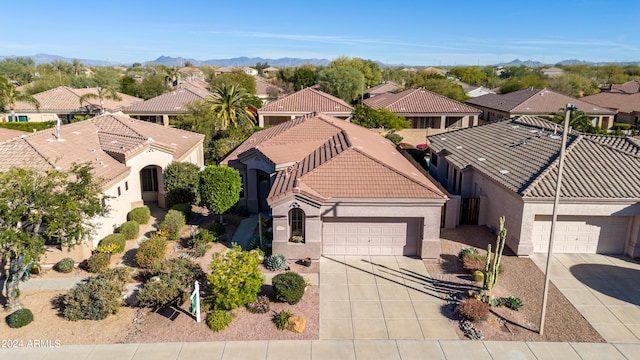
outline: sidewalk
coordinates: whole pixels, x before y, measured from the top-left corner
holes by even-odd
[[[294,359],[298,360],[313,359],[335,360],[340,359],[389,359],[402,360],[425,359],[471,359],[475,360],[492,359],[605,359],[609,360],[626,359],[631,360],[640,358],[640,344],[618,344],[515,342],[493,342],[454,340],[318,340],[299,341],[293,340],[269,341],[240,341],[185,343],[123,344],[103,345],[61,345],[55,349],[55,335],[52,335],[50,344],[33,344],[28,349],[26,339],[21,348],[0,348],[0,359],[77,359],[96,360],[100,359],[137,360],[151,359],[160,360],[216,359],[220,360],[251,359]]]

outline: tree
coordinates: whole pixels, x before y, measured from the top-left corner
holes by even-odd
[[[40,105],[38,101],[30,95],[22,94],[6,79],[4,77],[0,77],[0,108],[5,109],[9,109],[11,114],[11,119],[15,122],[15,106],[16,102],[21,101],[35,106],[39,112]]]
[[[81,96],[79,100],[81,107],[88,99],[100,99],[100,113],[104,115],[104,99],[121,100],[119,93],[118,95],[119,83],[119,76],[113,69],[107,68],[99,68],[95,71],[94,78],[97,84],[97,94],[89,93]]]
[[[597,83],[593,80],[588,79],[581,75],[574,73],[564,73],[563,75],[549,79],[549,89],[553,90],[572,97],[580,97],[594,94],[600,91]]]
[[[80,76],[81,73],[85,71],[85,67],[79,60],[75,59],[73,59],[71,66],[72,67],[72,71],[75,76]]]
[[[207,278],[211,286],[212,295],[210,299],[212,308],[218,310],[231,310],[254,301],[264,282],[264,277],[261,272],[259,266],[264,259],[262,252],[256,249],[249,251],[242,251],[239,245],[234,243],[231,249],[225,252],[215,252],[210,264],[211,274]]]
[[[173,162],[165,168],[165,185],[164,185],[167,196],[168,207],[181,203],[195,204],[199,203],[199,193],[198,189],[199,181],[199,167],[193,163],[185,162]]]
[[[231,72],[221,74],[213,77],[209,82],[210,86],[213,89],[225,85],[228,87],[232,85],[238,88],[242,88],[248,93],[252,95],[256,93],[256,81],[254,77],[250,75],[245,73],[242,69],[235,69]]]
[[[364,86],[371,87],[380,84],[382,81],[382,73],[378,64],[371,60],[364,60],[360,58],[351,58],[344,56],[340,56],[332,61],[328,67],[349,67],[359,71],[364,77]]]
[[[465,67],[459,66],[449,69],[448,73],[463,82],[472,85],[476,85],[478,86],[487,84],[487,74],[478,66],[467,66]]]
[[[535,74],[529,74],[519,77],[513,77],[506,80],[500,88],[500,93],[504,94],[527,88],[531,87],[534,88],[544,88],[548,86],[548,84],[546,80]]]
[[[450,80],[443,78],[430,78],[425,81],[423,85],[424,88],[431,91],[460,102],[464,102],[468,97],[463,90],[462,86]]]
[[[399,116],[392,112],[384,108],[378,109],[374,109],[368,106],[365,106],[357,104],[352,112],[351,122],[367,128],[379,128],[400,130],[410,127],[410,123],[406,118]]]
[[[2,258],[9,260],[9,271],[6,283],[6,293],[9,310],[21,307],[18,297],[20,279],[31,262],[36,262],[44,252],[45,240],[72,247],[84,241],[92,232],[95,225],[91,220],[98,216],[106,215],[110,209],[103,203],[101,188],[92,175],[90,165],[74,165],[67,171],[50,170],[42,171],[25,168],[13,168],[0,174],[0,251]]]
[[[201,203],[213,213],[222,214],[231,208],[238,202],[240,192],[242,188],[242,183],[240,175],[238,171],[230,167],[221,165],[212,165],[205,168],[200,174],[200,179],[199,188]]]
[[[262,62],[257,62],[255,66],[255,68],[258,72],[258,75],[262,76],[263,74],[263,70],[269,67],[269,64],[266,62],[260,63]]]
[[[363,88],[363,78],[362,73],[355,69],[350,67],[340,66],[330,67],[318,72],[318,83],[320,86],[321,90],[338,97],[350,103],[359,97]]]
[[[218,118],[218,128],[224,130],[231,126],[244,128],[251,127],[255,122],[255,114],[248,109],[251,105],[251,97],[243,88],[239,88],[234,85],[220,84],[222,85],[215,87],[213,93],[218,96],[207,96],[204,101],[209,104],[211,108]]]
[[[570,112],[569,124],[574,130],[585,133],[596,133],[596,129],[593,125],[592,119],[584,112],[580,110],[574,110]],[[558,112],[550,115],[552,121],[560,125],[564,125],[565,115],[565,109],[561,108]]]
[[[146,100],[160,95],[168,90],[166,83],[163,76],[159,74],[149,74],[144,76],[141,82],[137,87],[137,96],[142,98]]]
[[[316,67],[310,64],[306,64],[296,68],[293,72],[293,81],[295,91],[298,91],[316,84]]]
[[[164,76],[167,85],[173,87],[178,85],[179,73],[179,68],[175,67],[164,67],[164,72],[165,78]]]

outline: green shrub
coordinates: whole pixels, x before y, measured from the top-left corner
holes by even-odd
[[[124,252],[126,244],[126,240],[125,235],[121,233],[116,233],[118,234],[112,234],[108,235],[101,240],[98,246],[109,246],[109,244],[114,244],[116,245],[113,252],[111,253],[120,253]]]
[[[191,208],[192,210],[192,205],[188,203],[181,203],[173,205],[170,209],[171,210],[175,210],[181,212],[186,220],[190,219],[192,213]]]
[[[465,270],[469,271],[471,273],[478,270],[480,271],[484,271],[486,263],[486,255],[474,254],[467,254],[464,258],[463,262],[463,266]],[[503,267],[501,263],[498,270],[499,274],[503,272]]]
[[[164,220],[160,224],[158,227],[158,230],[165,231],[168,235],[169,239],[175,240],[179,239],[182,229],[186,224],[185,216],[179,211],[175,210],[169,210],[165,216]]]
[[[84,319],[93,320],[100,320],[106,318],[108,315],[117,313],[123,301],[122,296],[129,277],[128,269],[120,266],[119,268],[111,269],[97,276],[88,278],[85,282],[77,285],[64,295],[62,299],[61,311],[64,318],[71,321],[75,321]]]
[[[138,222],[132,220],[124,223],[118,228],[118,233],[122,234],[125,238],[127,240],[129,240],[136,239],[139,235],[140,226]]]
[[[222,165],[210,165],[200,172],[199,190],[201,202],[206,207],[214,214],[222,214],[234,206],[238,202],[240,192],[242,188],[242,180],[239,172],[234,168]]]
[[[479,254],[476,248],[468,247],[460,250],[458,254],[458,259],[462,262],[463,262],[465,257],[470,254],[478,255]]]
[[[287,261],[283,254],[274,254],[269,256],[265,259],[265,260],[264,264],[267,269],[271,271],[276,271],[285,269],[287,266]]]
[[[387,133],[384,137],[392,142],[396,145],[398,145],[403,139],[403,137],[396,133]]]
[[[269,311],[270,307],[269,299],[266,295],[262,295],[257,297],[255,301],[247,305],[247,309],[252,313],[264,314],[265,313]]]
[[[240,246],[233,244],[232,248],[225,253],[221,252],[214,253],[210,267],[211,273],[207,278],[211,286],[212,296],[208,299],[213,309],[222,310],[230,310],[247,304],[254,301],[264,282],[264,278],[261,273],[259,265],[264,259],[262,252],[259,250],[254,250],[246,252],[241,250]]]
[[[192,246],[196,245],[198,243],[208,243],[217,242],[218,240],[216,235],[210,231],[205,229],[200,229],[198,232],[189,239],[189,245]]]
[[[288,303],[292,305],[298,303],[304,294],[306,284],[304,278],[299,274],[292,272],[278,274],[272,278],[272,284],[275,296],[277,300]]]
[[[273,320],[278,330],[285,330],[288,322],[289,318],[293,316],[294,314],[287,310],[283,310],[275,314]]]
[[[168,275],[164,275],[160,276],[155,276],[148,280],[136,295],[140,307],[148,307],[156,309],[164,307],[168,305],[178,304],[181,297],[181,293],[177,281],[172,281]]]
[[[159,262],[164,259],[167,242],[165,232],[159,231],[155,233],[148,239],[142,242],[136,252],[135,258],[135,262],[138,267],[145,269],[149,269],[155,263]]]
[[[7,316],[6,320],[10,328],[20,328],[27,325],[33,321],[33,314],[30,309],[25,308],[17,310]]]
[[[148,223],[151,215],[150,210],[147,206],[143,206],[141,207],[135,208],[130,211],[127,215],[127,220],[130,221],[135,221],[139,224],[143,225]]]
[[[199,185],[200,169],[196,164],[185,162],[173,162],[166,167],[164,172],[165,180],[165,187],[167,203],[170,207],[176,204],[184,203],[191,204],[195,204],[199,203]],[[189,216],[185,215],[186,219]]]
[[[68,257],[62,259],[58,262],[55,264],[54,269],[59,272],[64,273],[70,273],[73,269],[75,265],[75,261]]]
[[[216,237],[218,237],[226,233],[226,227],[222,224],[218,222],[213,222],[208,228],[209,231],[213,233]]]
[[[617,130],[630,130],[632,125],[627,123],[614,123],[612,129]]]
[[[94,273],[102,272],[109,267],[110,263],[111,254],[107,252],[94,252],[87,262],[87,271]]]
[[[506,298],[504,302],[506,303],[503,305],[513,310],[518,311],[523,305],[521,299],[515,296],[508,296],[510,297]]]
[[[28,123],[20,122],[0,122],[0,128],[4,128],[16,130],[23,131],[31,133],[35,130],[38,131],[54,127],[57,124],[53,121],[47,121],[45,122],[26,122]]]
[[[207,316],[206,322],[208,326],[212,331],[217,332],[224,330],[228,325],[232,322],[233,318],[229,311],[223,310],[214,310]]]
[[[141,307],[161,308],[169,305],[178,304],[183,304],[188,298],[191,293],[195,281],[205,274],[197,263],[192,260],[187,258],[180,258],[178,259],[164,260],[153,265],[151,271],[153,276],[143,287],[137,294],[137,299]]]

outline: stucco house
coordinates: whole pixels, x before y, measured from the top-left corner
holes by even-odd
[[[366,99],[382,94],[399,91],[403,89],[403,86],[395,82],[391,81],[385,81],[378,85],[369,88],[364,91],[363,97]]]
[[[548,67],[550,68],[546,68],[542,69],[542,73],[546,76],[550,78],[562,76],[564,74],[564,70],[556,67]]]
[[[55,121],[59,119],[64,123],[70,122],[74,116],[81,115],[98,115],[102,109],[109,112],[114,112],[119,111],[126,107],[143,101],[143,99],[120,93],[118,93],[120,100],[116,100],[105,98],[102,106],[99,98],[87,99],[81,106],[80,99],[83,95],[90,94],[98,95],[98,88],[92,88],[74,89],[66,86],[62,86],[32,95],[41,104],[38,111],[34,105],[23,102],[16,102],[15,109],[15,120],[9,118],[9,114],[2,114],[0,121],[37,122]]]
[[[314,112],[319,112],[345,120],[350,119],[353,108],[343,100],[334,96],[313,88],[306,88],[299,91],[281,98],[266,105],[258,110],[258,125],[262,127],[276,125],[306,114]]]
[[[440,235],[441,212],[447,197],[444,191],[401,154],[392,143],[373,131],[325,114],[312,113],[255,133],[221,162],[237,169],[243,178],[243,189],[239,203],[253,212],[271,210],[273,218],[273,253],[283,253],[288,259],[317,258],[323,255],[409,255],[436,259],[440,253]]]
[[[613,125],[615,114],[615,110],[599,106],[589,102],[571,97],[551,90],[540,88],[528,88],[505,94],[489,94],[473,98],[466,101],[466,103],[482,111],[480,119],[486,121],[492,121],[506,119],[520,115],[530,115],[542,117],[548,117],[550,114],[557,113],[569,103],[576,105],[577,109],[582,111],[592,118],[593,126],[598,126],[602,129],[610,129]]]
[[[411,129],[405,129],[397,132],[403,137],[405,142],[415,145],[424,143],[426,136],[478,124],[478,118],[480,111],[472,107],[425,89],[410,89],[397,93],[386,93],[364,100],[364,105],[377,109],[384,108],[400,116],[407,118],[411,124]]]
[[[203,146],[204,135],[162,126],[143,121],[133,119],[121,113],[108,113],[90,119],[28,134],[0,142],[0,171],[5,171],[13,167],[29,167],[41,170],[59,169],[66,170],[74,163],[89,163],[93,168],[93,174],[99,180],[111,211],[107,216],[94,220],[97,225],[95,235],[81,246],[76,246],[70,253],[58,246],[47,246],[45,263],[54,263],[63,257],[73,257],[77,262],[87,258],[100,240],[126,221],[126,215],[132,209],[148,202],[157,203],[160,207],[164,207],[164,182],[163,171],[170,162],[181,161],[204,165]]]
[[[603,92],[581,98],[584,100],[602,107],[613,109],[618,113],[615,116],[615,123],[624,123],[636,126],[640,125],[640,92],[630,93],[613,91],[609,92]]]
[[[500,216],[505,216],[508,232],[506,244],[518,255],[529,255],[539,252],[546,252],[548,248],[561,142],[561,130],[555,124],[541,118],[529,116],[520,116],[428,138],[431,151],[430,172],[461,205],[459,209],[459,223],[486,225],[495,230]],[[573,131],[569,134],[553,252],[559,253],[585,253],[626,254],[633,257],[640,257],[640,141],[634,138],[584,134]]]

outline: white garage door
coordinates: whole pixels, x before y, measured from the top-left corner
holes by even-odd
[[[599,216],[559,216],[556,225],[554,245],[553,251],[557,253],[586,253],[623,254],[629,217]],[[536,215],[535,219],[533,236],[534,252],[547,252],[548,248],[551,225],[551,216]]]
[[[323,255],[416,255],[421,223],[420,218],[347,218],[325,217],[323,221]]]

